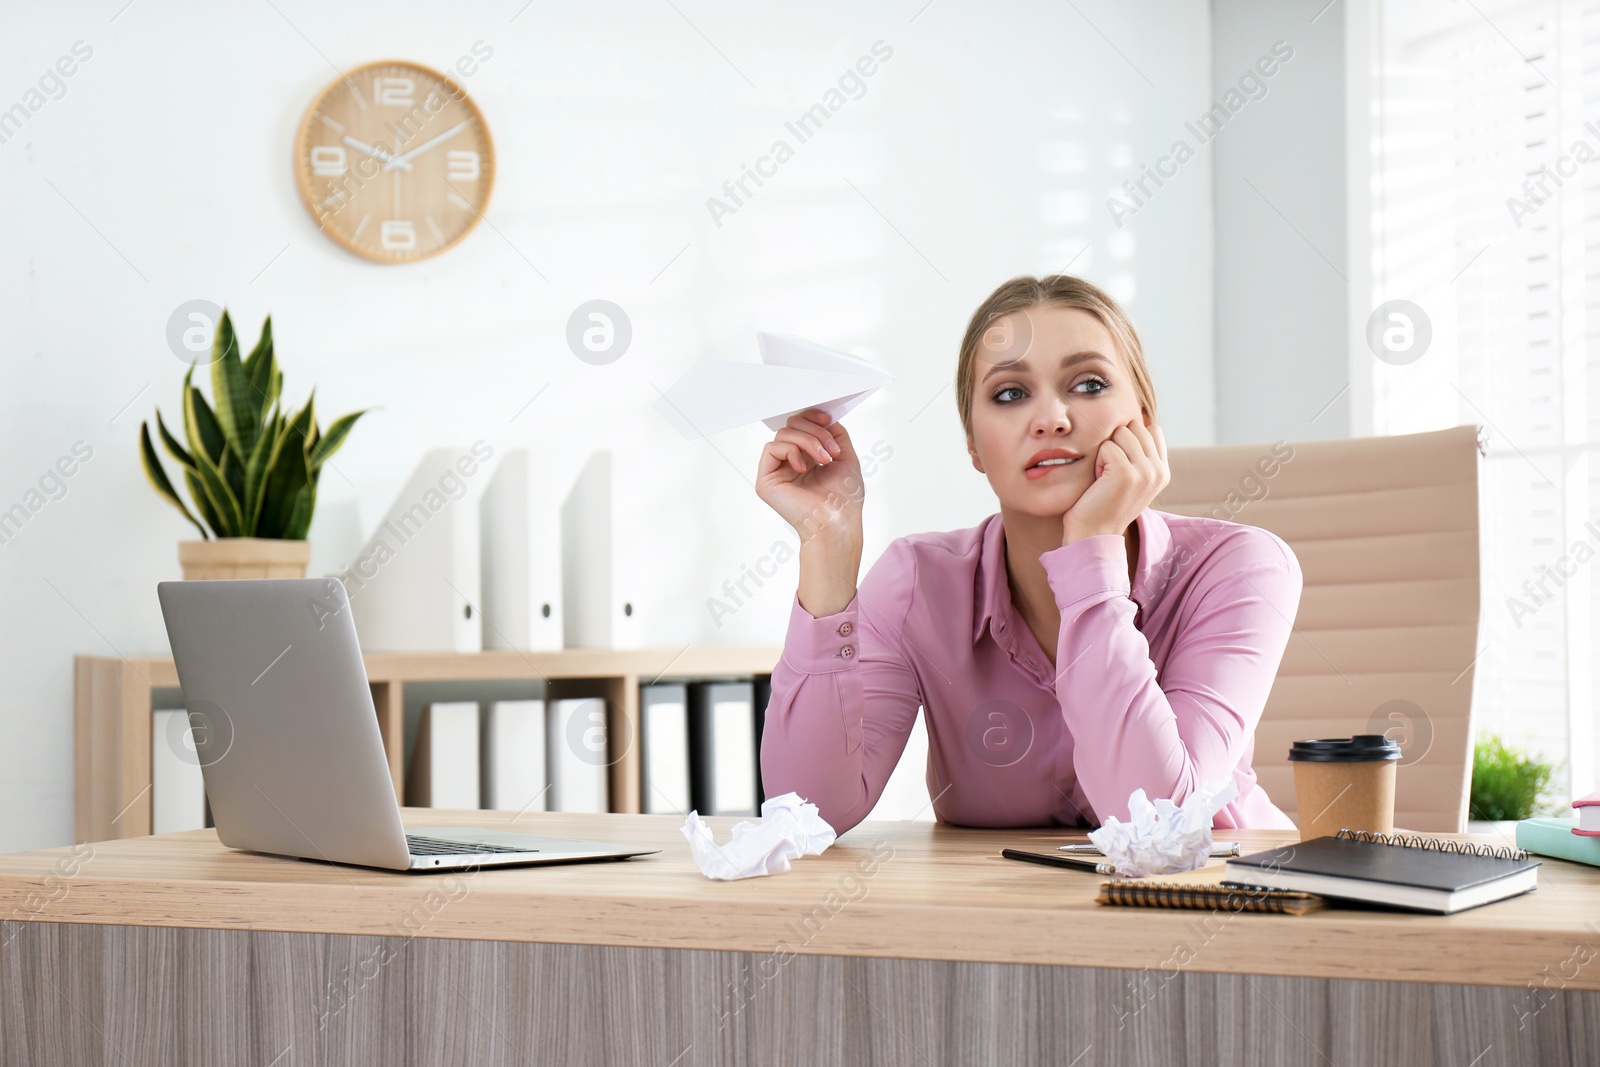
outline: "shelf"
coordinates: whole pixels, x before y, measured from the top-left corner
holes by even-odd
[[[781,646],[686,646],[681,648],[579,649],[540,652],[416,653],[372,652],[363,656],[397,800],[404,797],[404,686],[407,682],[545,680],[547,700],[597,696],[606,699],[610,737],[639,738],[639,686],[661,680],[769,676],[782,651]],[[79,655],[74,658],[75,840],[82,842],[142,836],[151,833],[151,758],[153,689],[180,687],[173,659],[154,657],[121,658]],[[631,744],[611,762],[609,807],[613,812],[640,813],[640,747]]]

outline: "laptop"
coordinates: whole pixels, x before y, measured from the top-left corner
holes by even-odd
[[[333,863],[416,872],[495,866],[611,860],[656,853],[661,849],[523,834],[495,828],[428,827],[407,832],[403,826],[345,586],[338,578],[171,581],[158,583],[158,593],[218,837],[228,847]]]

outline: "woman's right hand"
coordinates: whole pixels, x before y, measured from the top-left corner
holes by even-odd
[[[860,534],[864,486],[859,459],[844,427],[823,410],[815,408],[790,416],[787,423],[763,449],[756,485],[757,494],[805,539],[823,529]]]

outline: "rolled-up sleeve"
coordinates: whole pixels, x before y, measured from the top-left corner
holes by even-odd
[[[774,668],[760,751],[763,786],[768,796],[794,791],[817,806],[822,817],[841,835],[861,821],[876,803],[904,749],[922,699],[918,679],[904,651],[903,631],[915,588],[915,557],[909,547],[898,541],[891,544],[860,583],[855,597],[839,613],[815,618],[794,597],[782,656]]]
[[[1074,740],[1074,767],[1079,783],[1099,818],[1127,819],[1130,793],[1141,786],[1150,798],[1169,797],[1180,804],[1193,790],[1237,771],[1259,722],[1288,641],[1302,591],[1302,573],[1291,549],[1263,530],[1239,537],[1199,562],[1185,603],[1178,605],[1181,628],[1158,676],[1145,636],[1136,628],[1123,537],[1097,534],[1041,555],[1061,616],[1055,685],[1064,721]]]

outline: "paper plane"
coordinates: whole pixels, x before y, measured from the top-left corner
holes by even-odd
[[[773,431],[783,428],[790,416],[811,408],[821,408],[838,420],[894,377],[859,357],[791,335],[756,332],[761,363],[708,359],[695,364],[655,402],[654,409],[689,440],[760,421]]]

